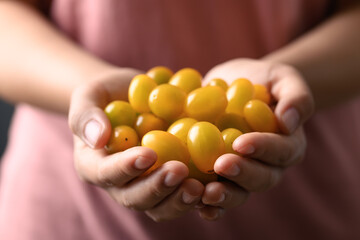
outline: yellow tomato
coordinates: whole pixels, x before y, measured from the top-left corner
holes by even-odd
[[[188,164],[189,172],[188,178],[193,178],[198,180],[205,185],[210,182],[217,181],[218,179],[218,178],[217,174],[213,173],[211,174],[207,174],[200,171],[195,165],[191,159],[190,159]]]
[[[227,101],[226,94],[224,90],[217,86],[208,86],[200,88],[193,91],[189,94],[187,98],[186,107],[185,111],[189,117],[196,119],[200,121],[205,121],[214,122],[217,117],[223,113],[224,113],[227,105]]]
[[[146,73],[149,77],[153,78],[158,85],[166,83],[168,83],[169,79],[172,77],[173,73],[170,69],[164,66],[157,66],[152,68]]]
[[[180,70],[173,75],[169,81],[169,84],[179,87],[185,91],[187,93],[191,92],[193,90],[201,87],[202,76],[201,75],[197,70],[190,68],[185,68]]]
[[[113,128],[117,126],[122,125],[133,126],[135,122],[136,117],[136,113],[129,103],[124,101],[117,100],[110,103],[105,107],[104,111],[107,116],[109,119]]]
[[[233,128],[230,128],[226,129],[221,132],[224,140],[225,144],[226,153],[231,153],[238,154],[233,150],[232,146],[235,139],[241,135],[242,135],[242,132],[237,129]]]
[[[221,133],[216,126],[208,122],[198,122],[191,127],[188,133],[187,142],[188,149],[190,154],[191,158],[198,169],[202,172],[210,174],[214,172],[213,168],[215,162],[218,157],[225,153],[225,144],[223,139]]]
[[[263,132],[271,132],[275,133],[278,132],[278,127],[276,118],[273,112],[269,106],[265,103],[263,101],[257,100],[251,100],[245,105],[244,110],[244,115],[246,120],[250,126],[254,131]]]
[[[149,100],[149,105],[152,112],[157,116],[167,121],[175,120],[179,116],[181,115],[184,109],[185,102],[186,98],[186,94],[183,90],[178,87],[168,84],[163,84],[158,86],[150,93]]]
[[[186,145],[187,145],[187,137],[189,129],[197,122],[195,119],[191,118],[183,118],[176,121],[172,124],[170,126],[167,131],[177,137]]]
[[[135,110],[137,112],[142,113],[149,112],[150,110],[148,102],[150,92],[157,86],[156,82],[150,77],[144,74],[140,74],[140,75],[135,76],[132,80],[129,87],[128,94],[128,98],[131,105]]]
[[[138,145],[139,140],[136,131],[132,128],[128,126],[124,125],[122,125],[114,128],[112,132],[111,136],[106,146],[106,148],[109,153],[113,153],[123,151],[127,149],[135,146]]]
[[[262,101],[269,105],[270,104],[271,96],[269,92],[265,86],[260,84],[254,84],[254,99],[257,99]]]
[[[154,130],[166,130],[168,125],[165,120],[162,119],[158,117],[151,113],[141,113],[137,118],[135,125],[135,129],[141,139],[147,132]]]
[[[227,105],[226,112],[236,113],[241,115],[242,117],[243,113],[243,109],[245,105],[249,100],[253,99],[254,93],[254,89],[253,85],[249,80],[244,78],[240,78],[240,79],[235,80],[230,86],[227,91],[228,107]]]
[[[239,130],[244,133],[251,132],[252,130],[248,123],[246,122],[245,118],[235,113],[224,113],[218,117],[215,123],[216,125],[219,129],[221,131],[228,128],[235,128]]]
[[[150,148],[156,152],[157,156],[157,161],[150,169],[146,171],[146,174],[154,170],[158,167],[166,162],[171,160],[175,160],[180,161],[187,165],[188,165],[189,159],[190,158],[189,153],[186,147],[180,139],[170,133],[163,131],[157,130],[153,130],[155,131],[151,131],[144,135],[141,145]]]
[[[215,78],[211,80],[210,81],[208,84],[208,86],[217,86],[221,87],[224,91],[227,91],[228,87],[228,85],[226,81],[220,78]]]

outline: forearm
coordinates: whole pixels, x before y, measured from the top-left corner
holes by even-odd
[[[35,10],[21,3],[5,1],[0,1],[0,30],[1,34],[0,43],[0,97],[11,102],[26,102],[41,107],[66,113],[69,105],[71,92],[77,85],[96,76],[104,72],[111,71],[114,67],[92,56],[84,51],[61,34],[44,18]]]
[[[329,20],[320,26],[289,45],[265,57],[265,59],[276,62],[286,63],[292,65],[300,71],[309,85],[314,95],[317,108],[321,108],[328,107],[346,100],[360,94],[360,32],[359,28],[360,24],[360,5],[339,13]]]

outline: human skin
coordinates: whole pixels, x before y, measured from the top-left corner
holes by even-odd
[[[110,135],[110,124],[102,110],[106,103],[114,99],[127,99],[127,88],[131,78],[142,71],[113,66],[91,55],[70,41],[53,27],[37,10],[17,1],[0,1],[0,32],[4,33],[0,39],[0,96],[7,101],[15,103],[24,102],[40,107],[69,115],[69,124],[74,134],[75,167],[81,179],[104,188],[120,205],[145,212],[149,217],[156,221],[162,221],[176,218],[198,206],[201,217],[208,220],[215,220],[221,217],[226,209],[239,206],[245,202],[250,192],[267,190],[276,185],[280,179],[284,169],[301,161],[306,145],[302,125],[312,113],[314,108],[313,93],[317,108],[330,107],[359,94],[360,84],[359,51],[360,33],[357,29],[360,24],[360,7],[354,7],[343,10],[317,28],[287,46],[276,51],[260,60],[236,59],[214,67],[206,76],[205,82],[213,76],[218,76],[230,81],[231,75],[238,76],[244,69],[254,69],[252,73],[248,70],[247,74],[250,78],[255,71],[261,74],[250,79],[270,85],[271,91],[278,102],[275,112],[279,120],[283,134],[252,133],[243,135],[236,140],[233,146],[236,151],[242,153],[242,157],[230,154],[221,156],[214,166],[216,172],[233,182],[214,182],[205,186],[195,179],[186,179],[189,169],[183,164],[174,160],[165,164],[155,172],[145,177],[138,177],[156,161],[156,155],[152,150],[142,147],[133,148],[124,152],[108,155],[103,148]],[[327,87],[323,88],[324,80]],[[339,85],[339,75],[342,80]],[[236,165],[240,170],[238,175]]]

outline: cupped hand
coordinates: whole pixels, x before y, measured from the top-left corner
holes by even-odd
[[[220,182],[213,182],[206,185],[202,199],[203,206],[199,211],[202,218],[209,220],[215,220],[221,217],[226,209],[238,206],[244,203],[250,193],[269,190],[279,182],[285,169],[300,162],[304,157],[306,146],[306,140],[302,125],[312,114],[314,110],[314,104],[312,95],[306,83],[297,70],[290,66],[258,60],[242,59],[235,59],[216,66],[207,73],[204,84],[214,78],[222,78],[229,84],[238,78],[247,78],[254,83],[265,85],[269,90],[273,98],[275,105],[274,111],[278,121],[281,132],[279,134],[254,132],[243,134],[234,141],[233,148],[238,154],[225,154],[218,158],[214,166],[214,172],[228,180]]]
[[[123,68],[112,71],[99,76],[95,79],[76,88],[72,95],[69,114],[69,125],[74,134],[74,158],[76,171],[81,179],[104,189],[119,204],[128,208],[143,211],[155,221],[163,221],[178,217],[191,210],[201,199],[204,187],[200,182],[194,179],[186,179],[189,170],[183,163],[176,161],[169,161],[147,176],[141,175],[156,162],[157,156],[153,150],[143,147],[134,147],[122,152],[109,155],[104,148],[111,134],[111,125],[103,110],[108,103],[114,100],[127,100],[127,94],[129,83],[133,77],[141,72],[136,70]]]

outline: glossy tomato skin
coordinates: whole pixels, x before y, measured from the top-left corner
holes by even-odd
[[[264,85],[258,84],[254,84],[254,97],[252,98],[260,100],[264,102],[269,105],[271,100],[271,96],[268,90]]]
[[[187,138],[188,132],[193,125],[198,121],[192,118],[183,118],[181,119],[180,119],[171,124],[167,131],[177,137],[186,145],[187,145]]]
[[[185,68],[180,70],[173,75],[169,81],[169,84],[176,86],[182,89],[187,93],[188,93],[196,89],[201,87],[202,75],[196,70],[192,68]]]
[[[174,120],[180,116],[183,112],[186,98],[186,94],[181,88],[168,84],[163,84],[158,86],[150,93],[148,101],[149,101],[149,106],[152,112],[157,116],[169,122]]]
[[[277,120],[275,115],[271,109],[267,104],[260,100],[255,99],[250,101],[245,105],[244,110],[244,115],[246,120],[250,126],[253,130],[253,131],[262,132],[266,132],[277,133],[278,131],[278,127]]]
[[[170,133],[164,131],[158,130],[147,132],[142,139],[141,145],[149,148],[155,151],[157,155],[157,161],[150,169],[146,171],[146,175],[147,174],[154,170],[166,162],[171,160],[175,160],[180,161],[187,165],[189,161],[190,156],[188,150],[181,140],[176,137]]]
[[[126,125],[131,127],[134,125],[136,117],[136,113],[129,103],[124,101],[117,100],[111,102],[105,107],[104,111],[111,123],[112,127],[113,128],[117,127],[115,126]]]
[[[242,135],[242,132],[237,129],[233,128],[229,128],[224,130],[221,132],[224,140],[225,144],[226,153],[231,153],[236,154],[238,153],[234,151],[232,146],[235,139]]]
[[[208,122],[198,122],[191,127],[188,133],[187,142],[188,149],[190,154],[191,158],[198,169],[204,173],[210,174],[214,173],[213,166],[218,157],[225,153],[225,144],[223,139],[221,133],[216,126]]]
[[[211,79],[208,84],[208,86],[216,86],[220,87],[225,91],[227,91],[228,87],[228,85],[226,81],[220,78],[213,78],[215,79]]]
[[[246,121],[244,117],[239,115],[240,114],[232,113],[225,113],[221,115],[220,115],[215,122],[215,125],[220,129],[218,130],[222,131],[228,128],[234,128],[239,130],[244,133],[251,132],[252,130],[248,123]]]
[[[199,88],[189,93],[187,97],[185,110],[187,115],[188,116],[195,119],[199,121],[205,121],[214,122],[217,117],[224,113],[227,106],[228,102],[225,91],[221,88],[217,86],[208,86]]]
[[[170,69],[164,66],[157,66],[152,68],[145,74],[147,75],[152,78],[153,78],[155,82],[159,85],[166,83],[168,83],[169,79],[173,76],[173,71]]]
[[[143,113],[150,112],[150,110],[148,101],[150,93],[157,85],[155,81],[150,77],[144,74],[141,74],[134,77],[131,82],[128,91],[128,96],[129,102],[135,111],[139,113]]]
[[[248,79],[244,78],[239,78],[233,82],[227,90],[226,95],[227,93],[228,105],[225,112],[236,113],[240,115],[243,116],[243,110],[245,105],[249,100],[253,99],[254,93],[254,89],[253,85]]]
[[[141,139],[148,132],[154,130],[166,130],[168,126],[167,122],[151,113],[141,113],[137,118],[135,124],[135,129]]]
[[[130,127],[125,125],[115,127],[112,131],[112,133],[108,142],[106,146],[106,148],[109,153],[113,153],[123,151],[127,149],[138,145],[139,141],[138,135],[134,129]]]

